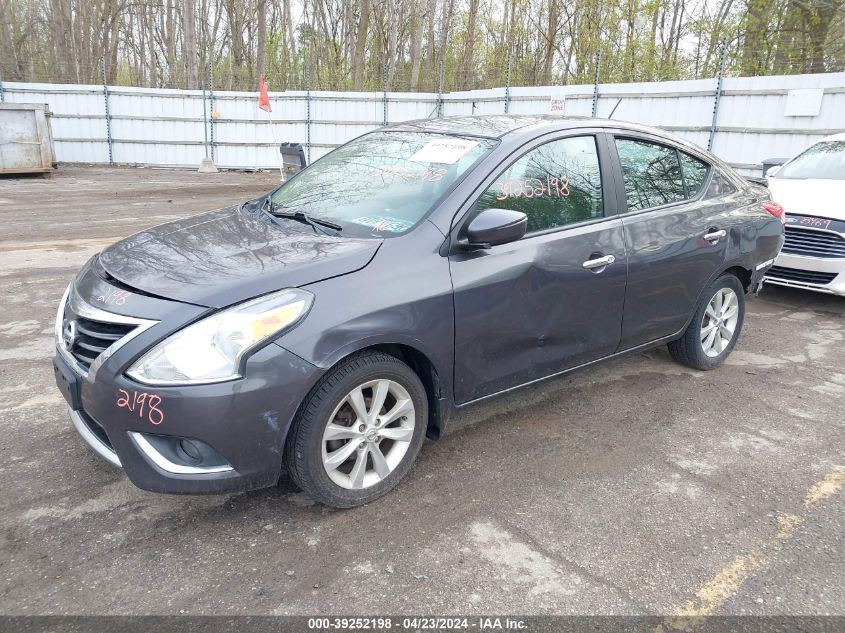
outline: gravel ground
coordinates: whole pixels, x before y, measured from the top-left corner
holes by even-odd
[[[52,327],[56,304],[69,278],[90,255],[111,242],[147,226],[254,196],[274,185],[276,173],[224,173],[209,175],[167,170],[72,167],[46,177],[0,179],[0,289],[3,312],[0,322],[0,536],[0,611],[4,614],[388,614],[413,613],[632,614],[845,614],[845,333],[845,299],[771,287],[750,302],[740,344],[723,368],[704,374],[673,363],[663,348],[585,370],[465,411],[454,420],[441,442],[426,442],[417,464],[393,494],[362,508],[340,512],[316,505],[285,480],[273,489],[229,496],[179,497],[142,492],[87,448],[71,426],[51,373]]]

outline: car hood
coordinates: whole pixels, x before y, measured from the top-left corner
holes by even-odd
[[[230,207],[154,227],[131,236],[105,249],[99,256],[100,264],[107,274],[126,285],[152,295],[207,307],[220,308],[281,288],[300,286],[356,271],[370,263],[382,240],[327,236],[316,233],[307,225],[280,226]]]
[[[768,179],[767,185],[772,195],[772,199],[782,205],[788,214],[811,215],[841,220],[845,220],[845,180],[817,179],[779,179],[776,177]]]

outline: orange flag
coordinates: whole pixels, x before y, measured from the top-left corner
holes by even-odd
[[[259,108],[264,110],[268,113],[272,111],[268,94],[264,75],[262,73],[259,80]]]

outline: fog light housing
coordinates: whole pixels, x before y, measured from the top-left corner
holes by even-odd
[[[169,473],[178,474],[209,474],[226,472],[235,470],[224,457],[208,444],[195,438],[128,432],[138,450],[156,466]]]
[[[176,443],[176,454],[186,462],[195,465],[202,463],[203,457],[201,450],[192,440],[185,438],[181,438]]]

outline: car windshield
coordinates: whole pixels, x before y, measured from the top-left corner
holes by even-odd
[[[352,141],[320,159],[272,194],[273,209],[278,213],[304,212],[313,218],[330,220],[343,226],[343,235],[392,237],[408,231],[421,221],[445,192],[494,146],[494,140],[417,132],[386,131],[370,133]]]
[[[779,170],[774,176],[778,179],[822,179],[845,180],[845,140],[840,141],[822,141],[810,147]]]

